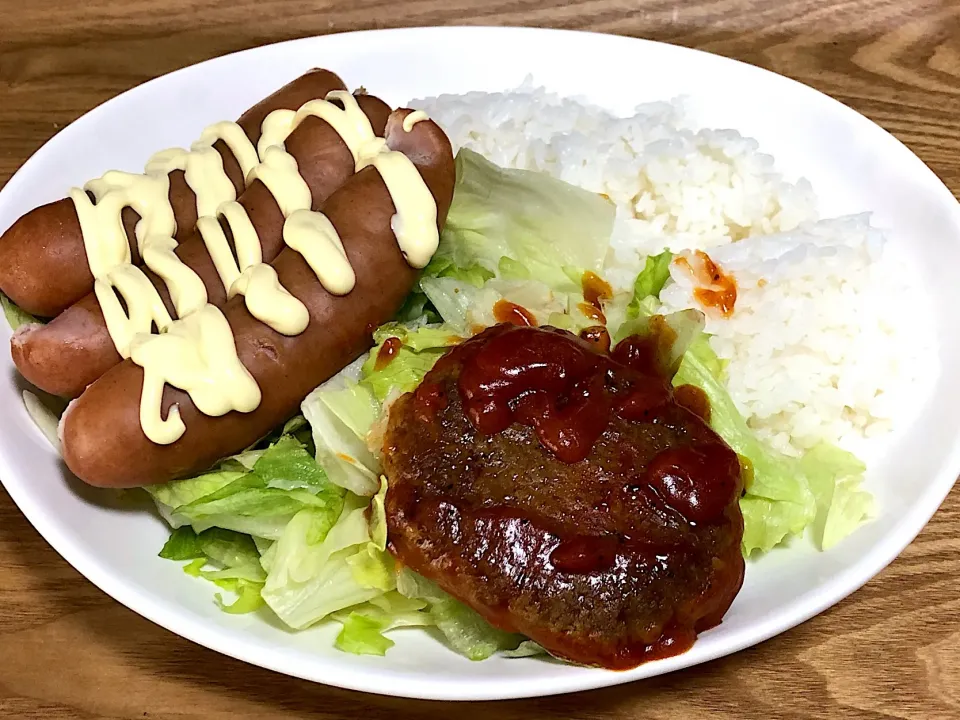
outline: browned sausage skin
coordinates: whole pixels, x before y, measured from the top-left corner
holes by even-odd
[[[87,264],[81,229],[72,200],[65,198],[30,210],[0,236],[0,290],[26,311],[40,317],[54,317],[92,290],[94,281]],[[338,75],[326,70],[315,69],[299,77],[247,111],[238,121],[247,136],[256,144],[264,117],[275,109],[294,109],[311,99],[324,97],[329,91],[346,89]],[[197,220],[195,196],[187,184],[182,171],[177,170],[170,174],[169,196],[177,223],[176,240],[182,240],[189,236]],[[237,161],[223,142],[219,141],[214,145],[222,157],[225,171],[239,193],[243,191],[244,181]],[[128,207],[123,214],[124,225],[131,242],[135,265],[139,261],[133,229],[140,216]]]
[[[357,279],[355,288],[344,297],[328,294],[299,253],[285,248],[273,263],[283,286],[306,305],[311,319],[305,332],[295,337],[282,336],[250,316],[240,295],[227,302],[223,311],[234,333],[239,358],[260,385],[263,394],[260,406],[250,414],[231,412],[221,417],[202,416],[185,393],[168,386],[164,392],[163,414],[176,402],[187,431],[171,445],[156,445],[147,439],[140,426],[138,411],[144,371],[128,359],[113,368],[88,388],[66,411],[60,424],[64,458],[71,471],[91,485],[110,487],[131,487],[167,481],[202,471],[220,459],[250,445],[295,413],[304,396],[370,347],[372,330],[395,315],[413,286],[417,272],[406,263],[390,226],[396,208],[377,170],[369,166],[353,176],[321,207],[339,233]],[[408,133],[401,128],[407,109],[393,112],[386,128],[387,145],[404,153],[414,162],[436,200],[439,225],[443,225],[452,197],[456,174],[450,142],[434,122],[420,122]]]
[[[47,324],[26,326],[11,338],[11,354],[20,373],[30,382],[46,392],[68,398],[78,397],[87,386],[121,361],[108,330],[96,295],[91,292]],[[337,132],[324,120],[311,116],[303,121],[285,142],[286,149],[297,161],[300,172],[312,192],[313,209],[318,209],[354,172],[353,156]],[[261,240],[263,261],[271,263],[283,249],[282,229],[284,218],[270,191],[259,181],[255,181],[239,198]],[[196,229],[178,246],[176,253],[183,262],[197,273],[205,285],[210,303],[221,307],[226,301],[226,294],[200,233]],[[372,95],[358,95],[357,101],[378,136],[383,135],[390,107]],[[146,274],[158,290],[172,317],[177,317],[164,282],[146,268]],[[222,226],[229,238],[229,226],[222,222]]]

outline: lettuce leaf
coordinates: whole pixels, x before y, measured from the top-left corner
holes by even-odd
[[[497,274],[478,263],[474,263],[461,267],[455,264],[453,257],[448,254],[435,255],[423,271],[423,275],[429,277],[449,277],[466,282],[478,287]]]
[[[449,277],[474,284],[484,275],[472,269],[479,267],[496,274],[503,268],[510,274],[516,272],[523,277],[534,277],[555,289],[570,291],[577,289],[571,275],[577,279],[584,270],[599,271],[606,256],[615,215],[614,205],[602,196],[586,191],[542,173],[501,168],[473,151],[461,149],[456,157],[457,177],[454,198],[437,252],[425,277]],[[504,257],[510,259],[502,267],[501,262]],[[461,268],[457,274],[451,268]]]
[[[581,293],[562,293],[537,280],[514,280],[496,279],[488,281],[480,288],[451,278],[423,278],[421,286],[446,324],[453,333],[466,337],[481,329],[497,324],[494,309],[499,300],[505,300],[521,307],[533,315],[538,324],[545,324],[559,315],[566,314],[582,300]],[[586,324],[597,324],[593,321],[588,321],[581,313],[580,318]]]
[[[526,640],[522,635],[508,633],[493,627],[472,609],[456,600],[442,590],[433,582],[406,568],[402,568],[397,576],[397,592],[406,597],[424,601],[433,624],[443,635],[452,649],[471,660],[478,661],[486,659],[499,652],[508,651],[516,652]]]
[[[227,459],[211,472],[191,478],[145,488],[153,498],[162,516],[175,528],[188,525],[198,532],[217,527],[267,538],[276,539],[293,516],[305,507],[325,508],[332,512],[338,512],[342,501],[342,491],[329,483],[321,467],[316,463],[303,443],[292,435],[282,435],[269,448],[248,451]]]
[[[301,408],[310,423],[313,432],[317,463],[324,469],[330,482],[358,495],[371,496],[378,490],[379,463],[367,447],[365,440],[366,434],[379,415],[381,406],[369,388],[349,380],[334,378],[313,391],[303,402]]]
[[[445,351],[446,347],[433,348],[418,352],[407,345],[403,345],[386,365],[377,370],[376,355],[383,345],[378,345],[373,352],[369,364],[365,365],[362,383],[376,398],[379,402],[385,401],[390,394],[396,392],[403,393],[414,389]]]
[[[284,435],[254,463],[253,472],[265,481],[267,488],[286,490],[303,489],[315,494],[326,488],[328,480],[325,473],[306,450],[303,444],[290,435]]]
[[[330,482],[361,496],[372,496],[379,488],[380,465],[368,442],[371,431],[380,418],[381,404],[391,395],[414,388],[449,346],[462,340],[449,326],[389,323],[377,329],[374,335],[376,346],[368,356],[314,390],[303,402],[301,408],[312,428],[317,463],[323,468]],[[376,361],[384,342],[397,342],[391,338],[399,340],[401,345],[385,364]]]
[[[430,612],[438,629],[443,635],[452,649],[473,661],[484,660],[501,651],[515,651],[525,639],[523,636],[503,631],[492,626],[471,608],[448,596],[447,598],[431,603]]]
[[[331,527],[328,516],[318,515],[314,509],[303,510],[291,520],[280,539],[270,550],[269,569],[262,593],[263,598],[278,617],[291,628],[298,629],[308,627],[338,611],[368,601],[393,589],[395,585],[392,557],[386,552],[386,521],[383,503],[387,485],[384,481],[379,492],[372,500],[348,493],[339,517]]]
[[[198,536],[188,525],[174,530],[159,553],[159,557],[166,559],[178,561],[193,560],[204,557]]]
[[[218,528],[211,529],[198,534],[188,527],[180,527],[173,532],[159,554],[162,558],[174,560],[192,560],[183,570],[188,574],[206,579],[237,596],[233,603],[226,603],[219,592],[213,598],[223,611],[233,614],[241,614],[254,611],[264,604],[260,593],[266,578],[256,546],[250,536]]]
[[[373,617],[357,612],[351,612],[343,621],[343,626],[335,642],[337,648],[346,652],[359,655],[373,655],[382,656],[394,645],[394,641],[384,636],[383,632],[389,628],[389,622],[385,619]]]
[[[283,435],[271,446],[261,450],[249,451],[225,460],[213,471],[199,476],[145,488],[153,498],[162,516],[175,528],[190,526],[197,534],[214,527],[271,539],[279,538],[288,522],[303,509],[309,507],[323,513],[338,514],[343,503],[343,490],[332,484],[301,442],[291,435]]]
[[[656,255],[647,257],[644,268],[638,275],[634,282],[633,297],[628,306],[627,313],[628,317],[635,318],[641,314],[642,309],[641,305],[646,299],[651,297],[658,298],[660,292],[669,278],[669,269],[673,256],[668,250]]]
[[[379,402],[383,402],[392,394],[406,392],[415,388],[440,357],[452,346],[463,341],[464,336],[455,328],[445,324],[410,328],[398,323],[390,323],[378,329],[374,336],[376,345],[362,366],[360,383],[370,390]],[[383,345],[394,337],[401,342],[399,349],[384,363],[378,362]]]
[[[746,555],[756,550],[768,551],[791,536],[799,535],[812,525],[815,542],[823,549],[829,548],[854,530],[870,512],[872,498],[859,488],[865,467],[850,453],[826,444],[811,450],[799,459],[778,452],[758,439],[734,404],[722,381],[723,366],[709,345],[707,336],[701,335],[688,349],[673,380],[674,385],[689,384],[697,386],[706,393],[711,405],[710,425],[738,454],[745,469],[746,493],[740,502],[745,524],[743,548]]]
[[[342,623],[343,627],[337,638],[336,645],[339,649],[355,654],[367,654],[382,655],[395,643],[383,634],[395,628],[417,626],[429,626],[435,624],[432,617],[426,609],[427,603],[420,600],[407,598],[392,590],[367,602],[344,611],[334,613],[333,618]]]
[[[39,319],[23,310],[4,294],[0,292],[0,303],[5,317],[12,330],[17,330],[20,326],[31,323],[44,323],[45,321]]]
[[[874,497],[860,487],[866,466],[851,453],[823,442],[806,452],[801,461],[801,466],[809,480],[817,502],[817,516],[814,526],[814,535],[823,550],[828,549],[848,535],[874,513]]]

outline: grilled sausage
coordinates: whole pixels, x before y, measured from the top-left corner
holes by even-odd
[[[68,398],[78,397],[87,386],[121,361],[108,330],[96,295],[91,292],[47,324],[23,326],[11,339],[11,353],[18,370],[30,382],[46,392]],[[311,190],[313,209],[317,209],[354,171],[354,159],[346,145],[335,130],[325,121],[309,115],[285,141],[285,148],[297,161],[300,172]],[[272,262],[283,248],[282,230],[284,219],[275,199],[258,179],[239,198],[261,240],[263,262]],[[198,274],[206,287],[209,302],[221,307],[226,301],[226,293],[200,233],[195,229],[176,249],[177,256]],[[390,108],[382,101],[371,95],[358,95],[358,104],[371,121],[372,128],[378,136],[383,134]],[[172,317],[176,316],[164,282],[146,268],[145,273],[157,288]],[[222,221],[222,226],[229,239],[229,226]]]
[[[287,247],[273,263],[283,286],[304,303],[309,313],[309,325],[302,334],[287,338],[250,316],[241,295],[228,300],[223,311],[233,331],[239,358],[262,389],[261,405],[248,414],[232,411],[221,417],[202,416],[185,392],[166,386],[163,396],[163,414],[177,403],[187,431],[172,445],[153,444],[143,433],[139,420],[139,405],[144,372],[129,359],[111,369],[74,401],[62,417],[61,434],[64,458],[70,470],[87,483],[98,486],[129,487],[162,482],[194,474],[257,441],[296,412],[304,396],[372,346],[372,330],[397,313],[418,275],[404,259],[390,226],[395,208],[379,172],[370,166],[352,176],[321,208],[337,230],[357,277],[354,289],[345,296],[329,295],[300,254]],[[452,198],[456,172],[450,143],[439,127],[429,121],[417,123],[408,134],[401,126],[408,109],[392,113],[385,135],[389,146],[406,154],[415,164],[437,202],[438,222],[442,227]]]
[[[69,197],[30,210],[0,236],[0,290],[26,311],[39,317],[54,317],[93,289],[94,280],[88,267],[81,229],[73,201]],[[342,80],[332,72],[316,69],[299,77],[250,109],[237,122],[254,145],[260,136],[262,123],[267,114],[277,109],[296,109],[309,100],[324,97],[329,91],[346,89]],[[186,182],[183,171],[176,170],[170,174],[169,197],[177,223],[176,240],[188,237],[197,220],[195,195]],[[232,153],[221,140],[213,146],[222,156],[224,169],[239,194],[243,191],[244,181],[241,170]],[[140,262],[133,230],[140,216],[130,208],[124,208],[123,219],[135,265]]]

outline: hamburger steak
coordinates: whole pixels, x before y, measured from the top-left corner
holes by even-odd
[[[391,409],[383,447],[389,486],[386,498],[389,548],[400,563],[431,579],[500,629],[525,634],[558,658],[581,664],[624,670],[653,659],[682,653],[693,644],[697,633],[718,624],[742,585],[744,566],[741,548],[743,522],[738,503],[742,490],[739,458],[703,420],[709,408],[693,387],[675,393],[668,379],[655,370],[656,338],[629,337],[612,351],[558,329],[496,325],[451,350],[438,362],[415,391],[399,398]]]

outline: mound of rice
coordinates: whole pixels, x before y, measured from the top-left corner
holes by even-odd
[[[676,254],[701,249],[737,280],[738,298],[731,318],[706,308],[712,347],[727,362],[729,392],[753,428],[782,451],[796,453],[826,439],[863,454],[866,440],[889,433],[898,412],[910,402],[920,377],[929,370],[931,330],[922,324],[924,296],[901,262],[891,259],[883,238],[864,215],[817,222],[815,193],[807,181],[788,182],[775,170],[773,157],[759,152],[758,143],[731,130],[698,129],[680,100],[639,105],[632,116],[621,118],[580,100],[560,97],[527,82],[511,92],[446,95],[413,101],[410,106],[424,110],[446,130],[456,149],[467,146],[503,166],[541,171],[609,197],[617,206],[617,219],[603,276],[618,289],[629,290],[646,257],[667,249]],[[661,297],[666,312],[692,307],[704,310],[693,296],[694,282],[685,270],[675,263]]]

